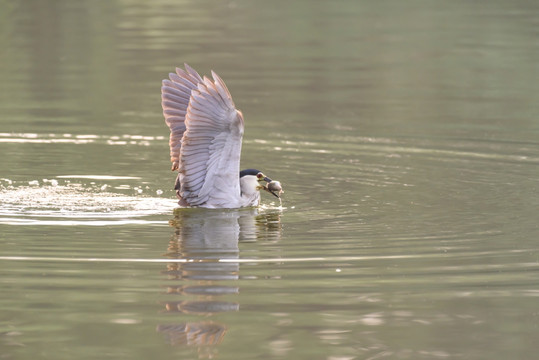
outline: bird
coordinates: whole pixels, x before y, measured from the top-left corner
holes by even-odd
[[[265,190],[280,199],[282,188],[280,182],[272,180],[259,170],[251,168],[240,171],[240,159],[244,129],[244,118],[242,112],[236,108],[231,95],[223,80],[213,70],[210,77],[201,77],[198,72],[188,65],[184,64],[185,69],[177,68],[175,73],[169,73],[169,78],[162,81],[161,100],[165,122],[170,130],[169,142],[172,171],[178,171],[174,187],[180,207],[222,208],[237,208],[258,206],[260,202],[260,190]]]

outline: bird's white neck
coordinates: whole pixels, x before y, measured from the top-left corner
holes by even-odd
[[[259,184],[256,176],[247,175],[240,178],[241,201],[244,205],[241,206],[258,206],[260,201],[260,194],[258,188]]]

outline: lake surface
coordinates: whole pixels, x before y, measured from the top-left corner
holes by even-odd
[[[539,351],[539,193],[539,5],[529,1],[387,1],[383,2],[145,1],[1,1],[0,20],[0,359],[380,359],[533,359]],[[255,167],[284,184],[283,206],[265,194],[259,209],[223,210],[177,209],[168,157],[168,133],[160,108],[160,81],[184,61],[206,75],[212,68],[225,80],[246,121],[241,167]]]

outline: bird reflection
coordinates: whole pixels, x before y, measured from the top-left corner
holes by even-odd
[[[281,237],[281,211],[262,210],[255,208],[247,208],[230,210],[196,209],[182,209],[174,210],[174,217],[170,222],[174,232],[164,256],[173,259],[181,259],[186,261],[167,263],[167,269],[162,273],[167,276],[166,299],[163,303],[165,313],[178,316],[183,320],[193,320],[172,324],[159,324],[156,331],[165,335],[165,340],[172,345],[193,345],[206,350],[199,356],[212,357],[211,352],[207,348],[221,343],[228,329],[227,325],[208,319],[218,313],[239,311],[241,305],[233,299],[239,292],[239,287],[235,281],[239,279],[239,263],[228,259],[239,259],[239,242],[251,242],[259,240],[270,241],[278,241]],[[228,262],[219,262],[226,258]]]

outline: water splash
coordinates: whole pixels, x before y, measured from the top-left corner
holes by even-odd
[[[125,194],[107,190],[110,188],[114,190],[115,186],[96,184],[89,185],[71,182],[71,180],[50,180],[46,179],[17,182],[7,179],[0,179],[0,202],[3,206],[0,210],[0,224],[26,225],[113,225],[157,223],[143,217],[160,214],[169,214],[178,205],[174,199],[146,196],[140,195],[142,189],[128,187],[134,194]],[[84,178],[102,179],[105,177],[93,176]],[[166,219],[158,223],[167,224]],[[74,176],[66,176],[61,178],[74,178]]]

